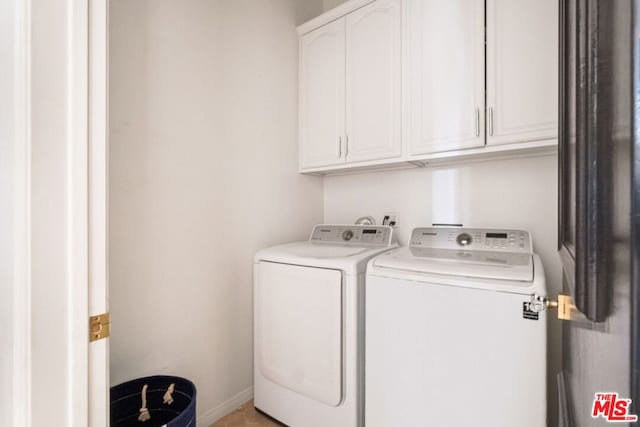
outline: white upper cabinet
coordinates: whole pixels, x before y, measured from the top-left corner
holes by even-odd
[[[410,156],[475,147],[481,147],[485,144],[484,131],[485,90],[484,73],[484,0],[407,0],[407,82],[406,93],[408,114],[406,126],[409,132],[407,136]]]
[[[557,138],[558,72],[558,0],[487,0],[487,144],[493,145],[553,139]]]
[[[344,163],[345,113],[345,18],[341,18],[302,36],[300,42],[300,87],[299,91],[300,103],[299,132],[301,169],[335,165]]]
[[[346,21],[346,159],[348,163],[401,157],[402,153],[401,107],[402,91],[402,64],[401,60],[402,14],[401,0],[378,0],[347,15]]]
[[[554,152],[557,148],[558,39],[558,0],[350,0],[297,28],[300,35],[300,171],[305,172],[325,172],[407,162],[419,166],[438,161],[476,157],[490,158],[505,155]]]
[[[352,163],[359,163],[402,157],[402,130],[401,111],[402,89],[402,0],[380,0],[369,2],[358,0],[356,9],[349,13],[302,35],[300,45],[300,109],[301,171]]]

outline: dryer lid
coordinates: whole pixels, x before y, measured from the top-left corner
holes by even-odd
[[[344,270],[348,275],[363,273],[369,260],[380,253],[396,246],[393,242],[393,228],[386,226],[332,225],[316,225],[308,241],[290,243],[266,248],[257,252],[254,257],[254,262],[270,262]]]
[[[404,247],[381,255],[376,258],[373,265],[379,268],[414,272],[428,274],[433,274],[474,278],[532,282],[534,273],[532,254],[500,252],[478,251],[426,248]]]
[[[318,244],[303,242],[304,243],[294,244],[282,247],[281,252],[292,256],[317,259],[336,258],[341,258],[348,257],[359,254],[372,249],[371,247],[348,245],[332,244]]]

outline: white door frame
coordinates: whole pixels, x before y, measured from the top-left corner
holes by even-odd
[[[2,335],[2,348],[9,348],[11,355],[2,359],[4,372],[13,374],[9,377],[0,377],[1,386],[9,391],[0,402],[0,417],[2,424],[20,426],[31,426],[31,380],[30,376],[31,356],[30,332],[31,328],[30,301],[31,280],[30,273],[30,157],[31,153],[30,138],[30,90],[29,79],[30,73],[29,2],[14,1],[4,4],[1,21],[7,33],[3,34],[10,42],[3,48],[0,63],[4,74],[11,76],[11,87],[3,88],[10,92],[1,98],[0,112],[10,118],[0,130],[0,156],[11,156],[0,170],[0,180],[8,182],[0,199],[8,201],[7,215],[1,217],[3,230],[6,237],[2,242],[10,242],[1,249],[10,256],[0,257],[3,277],[6,281],[1,293],[12,296],[0,302],[0,311],[10,314],[3,317],[3,325],[6,329]]]
[[[8,135],[2,142],[1,153],[13,153],[8,168],[0,176],[9,183],[5,200],[9,200],[10,214],[0,218],[11,231],[9,255],[1,264],[3,276],[7,270],[6,293],[12,295],[9,322],[0,333],[0,343],[10,345],[12,357],[0,358],[0,372],[12,372],[10,399],[0,402],[0,407],[10,425],[30,427],[46,420],[48,425],[103,426],[108,424],[108,339],[89,345],[88,317],[107,310],[107,0],[7,0],[0,13],[13,14],[12,48],[1,51],[0,66],[13,71],[13,87],[9,95],[0,100],[0,110],[12,112]],[[42,194],[56,201],[50,214],[43,207]],[[55,315],[54,320],[46,321],[49,311]],[[57,262],[47,262],[49,255]]]
[[[88,97],[89,101],[88,120],[89,126],[88,187],[89,249],[88,260],[89,274],[88,293],[89,315],[95,315],[108,312],[108,135],[108,0],[89,0],[88,45],[89,58],[88,77]],[[109,418],[109,338],[91,343],[89,350],[89,361],[88,372],[89,378],[88,425],[92,427],[107,425]]]

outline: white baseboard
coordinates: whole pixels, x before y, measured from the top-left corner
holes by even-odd
[[[253,398],[254,390],[253,386],[242,391],[223,403],[205,412],[202,416],[197,419],[197,425],[200,427],[209,427],[217,421],[227,415],[240,406]]]

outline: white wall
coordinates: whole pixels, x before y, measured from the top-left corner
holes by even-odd
[[[380,224],[384,212],[394,212],[399,214],[398,235],[402,244],[406,246],[412,227],[429,225],[433,223],[461,223],[467,226],[520,228],[531,231],[533,237],[534,249],[541,257],[545,267],[549,294],[554,296],[561,291],[561,266],[557,252],[557,156],[477,162],[453,166],[445,166],[327,177],[324,182],[325,221],[332,223],[351,223],[361,216],[373,215]],[[551,421],[555,420],[556,404],[555,373],[560,369],[561,357],[561,327],[559,321],[551,321],[549,327],[549,355],[548,398]]]
[[[297,36],[294,26],[322,12],[322,1],[278,0],[193,0],[177,2],[172,0],[111,0],[110,21],[110,281],[112,322],[111,355],[112,384],[148,374],[169,373],[193,379],[198,389],[199,424],[205,425],[250,395],[252,384],[252,254],[261,247],[306,237],[313,224],[322,221],[322,180],[297,174]]]

